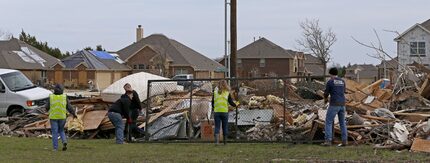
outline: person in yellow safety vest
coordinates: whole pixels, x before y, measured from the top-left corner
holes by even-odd
[[[227,83],[226,80],[223,80],[219,81],[218,86],[214,89],[213,93],[212,102],[212,107],[214,112],[215,126],[214,136],[215,138],[215,144],[218,145],[219,143],[219,135],[221,123],[222,123],[223,135],[223,141],[224,145],[226,144],[228,132],[228,104],[229,104],[234,107],[237,107],[230,95],[230,88]]]
[[[53,150],[56,151],[58,150],[58,135],[60,135],[63,145],[62,151],[66,151],[67,149],[67,139],[64,130],[65,122],[66,124],[67,112],[68,112],[75,118],[77,117],[75,112],[71,106],[70,102],[65,94],[63,94],[63,86],[59,84],[56,84],[54,88],[54,93],[50,95],[46,105],[45,104],[46,109],[49,113],[49,117],[51,126],[52,141],[53,145]]]

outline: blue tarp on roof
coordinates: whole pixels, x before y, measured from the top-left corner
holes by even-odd
[[[92,54],[101,59],[110,59],[115,60],[115,57],[114,57],[108,53],[104,51],[90,51]]]

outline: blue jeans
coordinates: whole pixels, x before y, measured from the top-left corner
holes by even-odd
[[[58,138],[59,134],[61,138],[63,144],[68,142],[67,141],[67,140],[64,129],[66,121],[65,119],[50,119],[51,129],[52,139],[53,147],[56,151],[58,148]]]
[[[345,118],[346,110],[345,106],[332,106],[330,105],[327,112],[325,122],[325,140],[331,142],[333,137],[333,129],[334,119],[337,114],[338,116],[341,132],[342,141],[347,141],[347,131]]]
[[[215,122],[215,134],[219,134],[221,125],[222,122],[222,126],[224,138],[225,138],[226,135],[227,137],[228,131],[228,113],[219,112],[215,112],[214,116]]]
[[[108,117],[114,126],[115,128],[116,143],[119,144],[123,144],[124,142],[124,123],[123,123],[121,114],[114,112],[108,112]]]

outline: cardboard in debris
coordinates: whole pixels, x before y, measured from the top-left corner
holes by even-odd
[[[214,141],[214,127],[215,129],[214,122],[212,121],[201,121],[200,125],[201,129],[201,140],[208,141]],[[223,137],[222,136],[222,128],[221,126],[220,133],[220,139],[221,141]]]
[[[420,152],[425,152],[430,153],[430,140],[426,140],[418,138],[415,138],[412,145],[411,150],[411,151]]]

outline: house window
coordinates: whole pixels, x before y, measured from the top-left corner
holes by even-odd
[[[265,59],[263,58],[261,59],[260,60],[260,67],[265,67]]]
[[[242,60],[241,59],[237,59],[237,65],[238,67],[242,67]]]
[[[140,69],[145,69],[145,65],[143,64],[139,64],[138,67]]]
[[[175,69],[175,75],[184,74],[188,74],[188,70],[187,69],[179,68],[180,69]]]
[[[410,42],[410,56],[425,56],[425,52],[426,48],[425,46],[425,42]]]
[[[138,69],[138,65],[133,65],[133,69]]]

